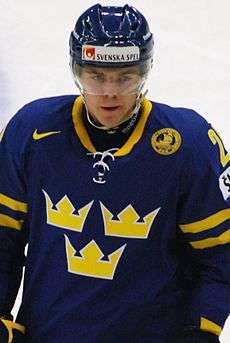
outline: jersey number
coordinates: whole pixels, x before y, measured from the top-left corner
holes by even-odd
[[[218,134],[212,129],[211,128],[208,132],[208,135],[210,139],[214,145],[218,144],[220,155],[220,161],[223,167],[225,167],[230,160],[230,155],[227,153],[225,153],[225,150],[222,142]]]

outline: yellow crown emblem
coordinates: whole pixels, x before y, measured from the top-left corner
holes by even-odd
[[[102,212],[103,216],[105,231],[105,235],[110,236],[133,238],[146,239],[148,236],[153,222],[156,216],[160,209],[160,207],[146,215],[143,219],[144,222],[137,222],[140,218],[134,208],[130,205],[129,205],[117,215],[119,220],[113,220],[113,214],[100,202]]]
[[[72,214],[76,210],[66,194],[55,206],[58,209],[53,209],[53,204],[48,194],[43,190],[45,197],[46,203],[47,223],[54,226],[63,228],[79,232],[82,232],[86,218],[88,214],[93,203],[92,201],[77,211],[80,214]]]
[[[126,244],[120,247],[119,249],[108,255],[108,262],[101,259],[105,256],[95,241],[93,240],[84,247],[80,252],[81,257],[75,256],[76,251],[70,242],[67,236],[65,234],[66,256],[67,256],[68,270],[69,272],[81,275],[93,277],[97,278],[110,279],[112,280],[118,263],[125,248]]]

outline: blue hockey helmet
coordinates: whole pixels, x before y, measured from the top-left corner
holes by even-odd
[[[140,65],[151,66],[152,61],[154,41],[147,22],[145,18],[138,10],[131,6],[127,5],[122,7],[114,6],[103,6],[96,4],[85,11],[79,18],[76,23],[75,27],[70,36],[70,51],[71,65],[72,71],[74,65],[84,66],[85,65],[92,65],[106,67],[119,67],[135,65]]]

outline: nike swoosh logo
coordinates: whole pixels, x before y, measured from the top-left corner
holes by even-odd
[[[33,138],[34,140],[38,140],[48,137],[48,136],[56,134],[61,133],[61,131],[54,131],[39,133],[37,131],[37,129],[36,129],[33,134]]]

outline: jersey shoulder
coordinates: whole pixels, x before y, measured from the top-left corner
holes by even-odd
[[[212,169],[217,176],[221,174],[230,164],[230,158],[219,135],[209,122],[201,115],[195,111],[191,109],[179,107],[171,107],[167,105],[158,103],[153,103],[152,121],[156,123],[154,126],[161,128],[171,128],[177,131],[181,137],[181,153],[189,159],[193,161],[193,165],[198,171],[203,172],[201,171],[208,168]]]
[[[201,115],[192,109],[180,107],[174,107],[159,103],[153,102],[153,109],[151,119],[154,126],[160,129],[163,128],[171,128],[177,131],[180,135],[182,140],[183,148],[187,151],[191,152],[191,150],[204,150],[201,148],[209,145],[210,141],[208,136],[208,132],[211,128],[211,124]]]
[[[173,127],[181,131],[181,134],[185,135],[190,134],[187,136],[195,135],[199,132],[203,130],[209,125],[207,121],[204,117],[194,110],[189,108],[178,107],[174,107],[164,104],[153,102],[153,120],[157,122],[160,126],[169,127]]]
[[[70,122],[71,118],[73,104],[76,98],[76,95],[63,95],[65,96],[60,96],[38,99],[31,102],[22,107],[11,119],[5,129],[3,130],[1,140],[1,145],[7,145],[8,150],[12,152],[23,152],[25,149],[28,142],[32,137],[34,133],[43,132],[53,132],[65,129],[66,123]]]

